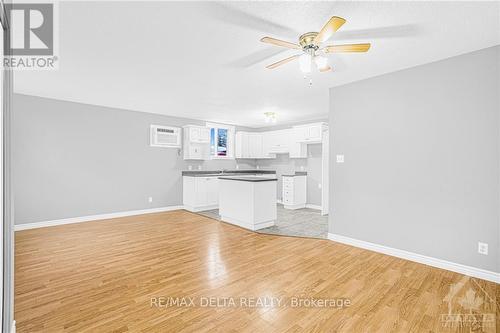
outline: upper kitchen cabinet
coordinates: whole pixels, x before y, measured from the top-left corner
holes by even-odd
[[[259,158],[263,157],[263,138],[262,134],[258,133],[248,133],[248,144],[249,156],[253,158]]]
[[[262,137],[263,135],[263,145],[264,155],[268,156],[272,154],[283,153],[289,153],[290,149],[290,141],[291,129],[285,129],[273,131],[263,132]]]
[[[246,132],[237,132],[235,136],[235,157],[238,158],[250,158],[249,155],[249,142],[248,133]]]
[[[292,129],[294,136],[298,142],[309,144],[316,143],[322,143],[322,138],[323,132],[328,129],[327,123],[320,123],[314,123],[296,126],[295,125]]]
[[[185,141],[188,141],[192,143],[206,143],[208,144],[210,140],[210,128],[202,126],[191,125],[183,126],[184,130],[184,137]]]
[[[302,137],[302,132],[300,131],[295,131],[293,128],[290,132],[289,145],[289,157],[292,158],[307,158],[307,144],[299,141],[299,135],[301,139]]]
[[[210,147],[210,128],[202,126],[192,125],[187,125],[183,127],[184,137],[183,147],[184,155],[184,160],[202,160],[209,159]]]
[[[277,154],[288,153],[290,158],[307,158],[307,144],[321,143],[323,134],[328,128],[327,123],[312,123],[310,124],[301,125],[286,129],[262,132],[236,132],[236,158],[250,158],[254,159],[275,158]]]
[[[240,132],[242,131],[236,133],[235,139],[236,145],[236,149],[235,154],[236,158],[249,158],[254,159],[271,158],[275,156],[266,156],[264,149],[264,137],[262,133],[254,132]]]

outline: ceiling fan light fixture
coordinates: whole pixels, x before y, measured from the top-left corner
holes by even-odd
[[[317,67],[319,71],[327,69],[329,65],[328,64],[328,60],[326,57],[322,56],[316,56],[314,59]]]
[[[324,73],[332,71],[332,67],[328,63],[328,59],[316,53],[327,54],[335,53],[366,52],[370,49],[371,43],[332,45],[322,46],[321,44],[329,40],[332,36],[346,21],[343,17],[332,16],[319,32],[309,32],[302,34],[299,38],[298,43],[289,42],[270,37],[262,37],[261,42],[289,49],[300,50],[304,53],[299,53],[266,66],[269,69],[274,69],[285,64],[297,59],[299,60],[299,67],[305,78],[310,76],[313,59],[319,72]],[[310,85],[313,83],[310,78]]]
[[[299,62],[300,70],[304,73],[309,73],[311,72],[312,56],[308,53],[303,53],[299,58]]]

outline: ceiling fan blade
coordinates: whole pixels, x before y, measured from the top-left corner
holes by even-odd
[[[332,67],[330,66],[328,66],[326,67],[318,70],[322,73],[328,72],[332,70]]]
[[[252,14],[245,10],[245,7],[236,2],[224,1],[226,2],[204,1],[196,5],[196,7],[204,8],[205,12],[213,18],[225,24],[233,25],[240,28],[244,28],[264,33],[286,37],[296,36],[301,33],[289,27],[273,22]]]
[[[332,53],[353,52],[365,52],[369,50],[371,45],[370,43],[365,43],[361,44],[354,44],[336,45],[326,46],[324,49],[325,53]]]
[[[228,66],[235,68],[246,68],[251,67],[260,63],[268,59],[269,58],[277,56],[277,55],[288,51],[284,48],[279,48],[268,46],[262,49],[235,60],[226,64]]]
[[[387,38],[393,38],[410,37],[420,35],[422,31],[421,27],[415,24],[407,24],[401,25],[386,26],[374,28],[351,30],[345,30],[337,32],[335,36],[335,41],[346,40],[369,40]]]
[[[297,55],[292,56],[284,59],[275,63],[271,64],[265,67],[268,69],[273,69],[277,67],[287,63],[299,57],[298,53]]]
[[[266,43],[274,45],[292,49],[297,49],[301,50],[302,49],[300,46],[300,45],[285,41],[269,37],[264,37],[259,41]]]
[[[346,20],[340,17],[334,16],[330,18],[330,19],[321,30],[315,38],[314,41],[314,45],[318,45],[327,40],[346,22]]]

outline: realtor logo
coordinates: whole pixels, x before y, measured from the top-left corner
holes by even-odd
[[[7,40],[4,46],[4,53],[14,55],[53,55],[53,36],[54,38],[53,4],[49,3],[31,4],[6,4],[7,14],[10,18],[13,40]]]
[[[5,38],[4,43],[4,52],[5,56],[3,60],[4,64],[7,68],[18,69],[44,70],[49,69],[55,69],[57,57],[57,36],[56,7],[55,3],[16,3],[10,4],[5,4],[6,13],[11,31],[10,38]]]

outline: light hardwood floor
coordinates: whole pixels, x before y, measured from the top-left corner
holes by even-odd
[[[28,230],[16,232],[15,279],[15,316],[18,332],[316,332],[470,332],[469,328],[444,327],[442,314],[471,313],[471,318],[480,319],[482,314],[493,314],[495,320],[482,330],[496,333],[500,318],[497,301],[500,297],[499,285],[459,274],[324,240],[265,235],[251,232],[186,211],[169,212]],[[219,297],[219,301],[247,297],[283,297],[284,306],[252,307],[206,307],[200,304],[207,297]],[[310,298],[342,298],[350,300],[351,305],[343,308],[323,308],[291,307],[291,297]],[[163,297],[193,297],[196,307],[158,307],[151,304],[151,298]]]

